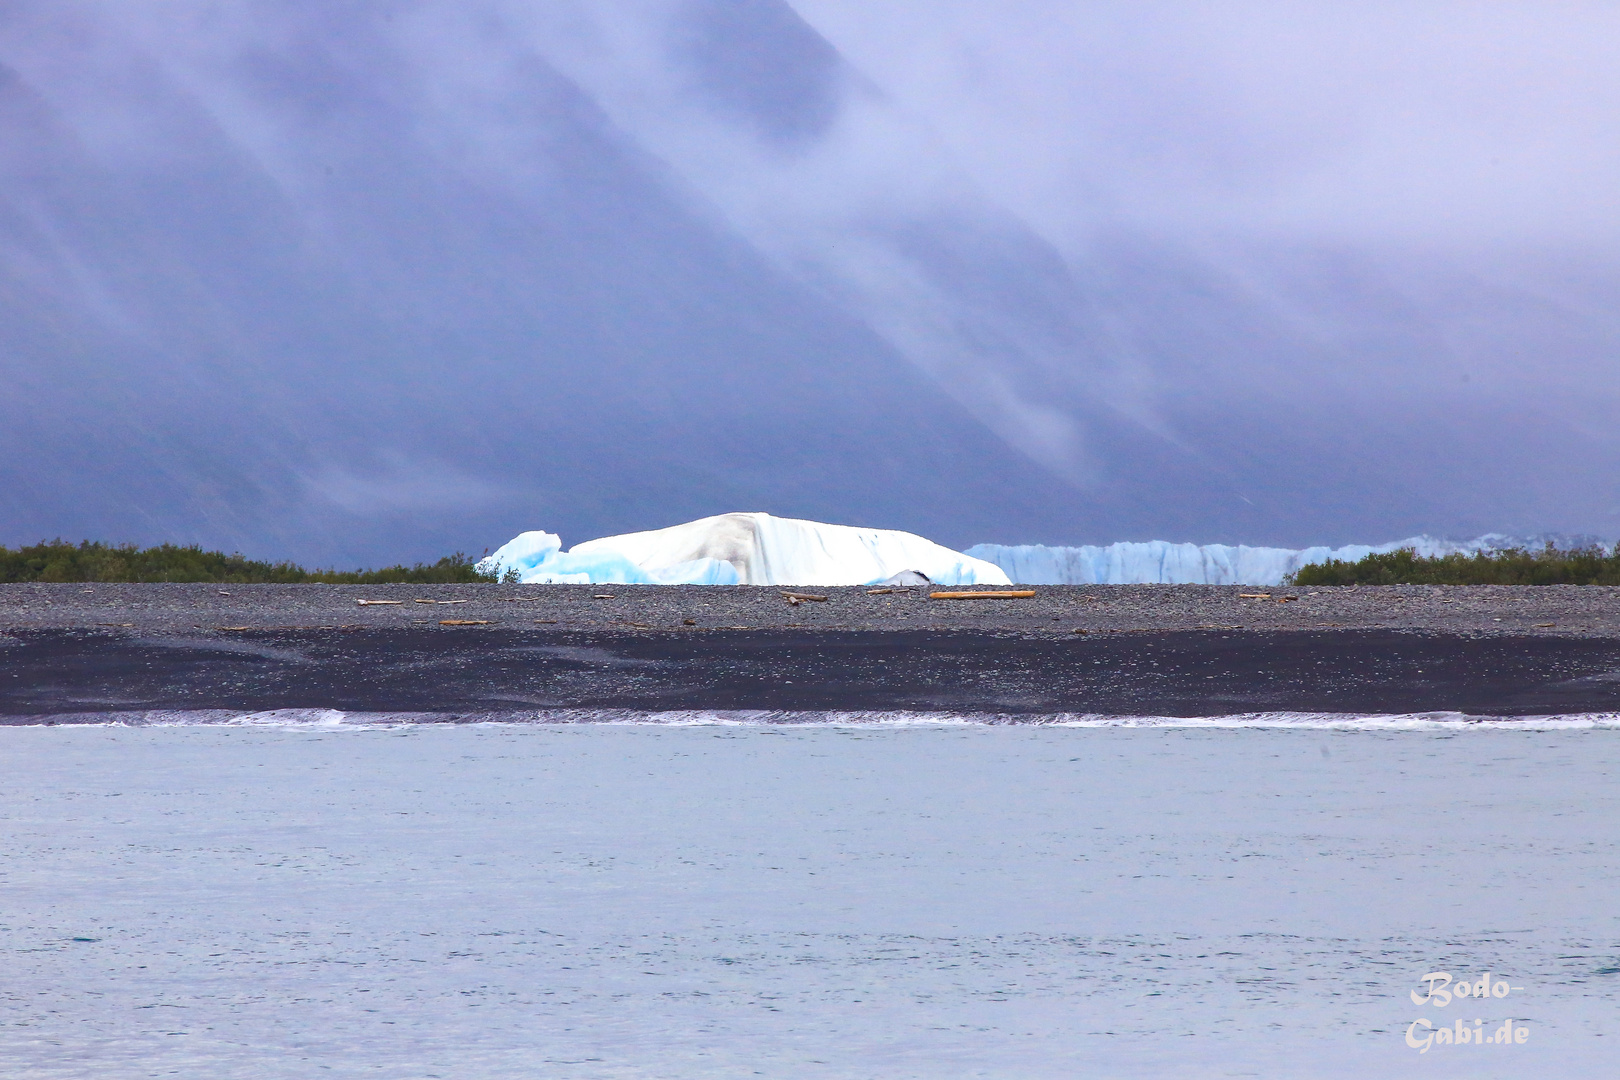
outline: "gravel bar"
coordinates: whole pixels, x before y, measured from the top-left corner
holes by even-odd
[[[1270,630],[1395,629],[1454,634],[1620,638],[1620,588],[1592,586],[1424,586],[1280,588],[1186,585],[1041,586],[1027,599],[931,600],[924,588],[873,594],[869,588],[782,588],[743,586],[286,585],[182,584],[0,584],[0,633],[34,629],[121,629],[144,633],[233,633],[240,629],[395,628],[440,627],[465,633],[491,627],[659,633],[724,632],[743,629],[832,631],[963,630],[1042,636],[1056,633],[1194,630]],[[826,597],[792,603],[787,594]]]
[[[789,589],[750,587],[45,585],[0,585],[0,724],[74,722],[172,711],[314,709],[417,714],[434,721],[503,718],[543,710],[943,711],[1014,716],[1059,713],[1201,716],[1254,712],[1455,712],[1484,717],[1620,712],[1620,589],[1587,587],[1418,587],[1295,589],[1189,586],[1041,587],[1028,599],[933,600],[925,590]]]

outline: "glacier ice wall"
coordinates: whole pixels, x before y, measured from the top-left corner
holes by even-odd
[[[760,513],[728,513],[662,529],[606,537],[578,544],[563,553],[559,536],[542,531],[524,532],[479,563],[481,569],[529,583],[702,584],[829,586],[872,584],[907,570],[920,572],[938,584],[1009,584],[1008,576],[995,564],[958,553],[912,533],[827,524]]]
[[[1300,549],[1215,544],[1205,545],[1161,541],[1123,542],[1102,546],[1058,546],[979,544],[967,549],[966,554],[996,564],[1015,582],[1026,584],[1216,584],[1281,585],[1286,576],[1306,565],[1334,559],[1355,562],[1369,554],[1412,548],[1421,556],[1439,556],[1457,552],[1489,551],[1516,546],[1539,547],[1534,540],[1513,539],[1497,533],[1466,541],[1451,541],[1422,536],[1376,545],[1316,546]]]
[[[1192,584],[1276,586],[1303,566],[1335,559],[1354,562],[1370,554],[1412,548],[1420,557],[1539,546],[1546,542],[1569,548],[1600,541],[1590,536],[1543,536],[1523,538],[1491,533],[1465,542],[1421,536],[1380,544],[1290,548],[1155,541],[1076,546],[978,544],[961,554],[912,533],[826,524],[759,513],[730,513],[660,529],[606,537],[577,544],[565,553],[558,535],[541,531],[524,532],[482,561],[479,568],[528,583],[825,586],[873,584],[906,570],[922,572],[936,584]]]

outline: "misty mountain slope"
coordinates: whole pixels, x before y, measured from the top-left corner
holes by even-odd
[[[147,147],[138,168],[118,170],[83,146],[47,94],[16,76],[7,81],[4,142],[13,147],[6,176],[4,377],[27,390],[5,399],[6,534],[13,542],[41,533],[185,538],[318,560],[415,557],[541,525],[576,540],[737,507],[907,528],[966,539],[998,519],[1053,532],[1068,511],[1032,489],[1045,480],[861,326],[779,275],[705,216],[555,73],[531,58],[503,118],[530,138],[534,185],[489,184],[455,157],[415,87],[397,73],[349,71],[317,47],[288,75],[284,56],[244,60],[248,94],[292,80],[316,89],[289,104],[274,92],[261,105],[273,121],[296,129],[295,163],[313,163],[289,186],[285,159],[266,169],[176,85],[151,77],[152,125],[185,136],[178,145]]]
[[[1470,535],[1493,528],[1620,531],[1619,446],[1607,417],[1620,410],[1620,330],[1594,297],[1620,298],[1611,258],[1563,275],[1526,270],[1526,255],[1569,266],[1573,248],[1444,243],[1417,245],[1270,232],[1166,231],[1124,221],[1076,234],[1048,233],[998,203],[949,142],[878,83],[802,43],[808,28],[781,18],[751,39],[756,52],[776,46],[781,60],[768,101],[786,85],[815,87],[814,101],[835,95],[840,108],[815,139],[790,140],[691,86],[690,24],[711,19],[682,3],[642,0],[628,17],[581,5],[597,36],[588,50],[558,22],[534,35],[628,129],[708,197],[762,252],[863,320],[1010,444],[1082,489],[1071,533],[1105,540],[1162,536],[1222,537],[1232,542],[1308,543],[1423,532]],[[731,9],[742,14],[769,6],[763,0]]]
[[[1618,276],[1607,256],[1580,263],[1553,246],[1479,251],[1158,228],[1127,221],[1077,232],[1055,229],[888,84],[896,69],[859,69],[805,18],[826,5],[628,0],[625,4],[196,2],[135,6],[92,0],[22,0],[0,11],[0,421],[0,544],[54,535],[188,540],[311,561],[374,562],[494,545],[533,527],[576,541],[739,509],[915,531],[949,544],[1167,539],[1297,545],[1497,531],[1620,533]]]
[[[1583,308],[1532,265],[1454,261],[1273,245],[1229,255],[1221,262],[1138,236],[1115,236],[1090,252],[1102,302],[1114,315],[1151,391],[1148,407],[1164,428],[1242,494],[1242,509],[1228,507],[1227,520],[1268,522],[1263,533],[1293,544],[1366,534],[1367,522],[1379,521],[1391,536],[1412,524],[1459,537],[1494,530],[1533,534],[1555,520],[1605,535],[1620,535],[1620,335],[1602,313]],[[1587,267],[1587,283],[1603,281],[1601,268]]]

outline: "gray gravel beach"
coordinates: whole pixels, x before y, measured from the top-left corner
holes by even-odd
[[[321,709],[430,715],[438,720],[497,717],[538,710],[902,710],[962,713],[1202,716],[1257,712],[1451,712],[1487,716],[1620,712],[1620,590],[1603,587],[1269,589],[1184,586],[1042,587],[1023,599],[938,600],[923,590],[558,586],[214,586],[186,585],[15,585],[0,587],[0,722],[61,722],[116,713],[137,719],[153,711]]]
[[[1184,585],[1037,586],[1029,599],[930,600],[924,588],[874,594],[867,588],[782,588],[745,586],[285,585],[140,584],[0,584],[0,632],[30,629],[127,629],[142,632],[239,632],[231,628],[436,627],[451,619],[462,634],[485,627],[532,627],[636,633],[790,629],[837,631],[938,629],[1038,635],[1084,631],[1401,629],[1473,636],[1527,633],[1565,637],[1620,637],[1620,588],[1589,586],[1429,586],[1270,588]],[[825,601],[789,602],[793,593],[826,597]]]

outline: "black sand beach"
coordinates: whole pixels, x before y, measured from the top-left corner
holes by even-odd
[[[1296,590],[1192,586],[1041,587],[1031,600],[931,601],[923,591],[871,594],[865,589],[796,590],[828,599],[790,603],[776,588],[436,586],[13,585],[0,587],[0,717],[15,724],[113,711],[304,708],[479,715],[540,709],[914,710],[1019,714],[1066,712],[1191,716],[1260,711],[1389,712],[1456,711],[1485,716],[1620,710],[1620,590],[1603,588],[1381,588]]]

